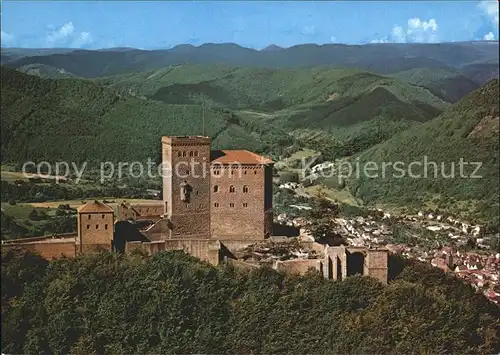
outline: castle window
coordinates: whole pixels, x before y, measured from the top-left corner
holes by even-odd
[[[232,184],[229,189],[230,194],[231,193],[234,193],[235,192],[235,188]]]
[[[243,207],[248,207],[248,203],[243,203]]]
[[[98,223],[97,225],[96,223],[96,229],[100,228],[99,227]]]
[[[197,189],[195,193],[197,195],[199,195],[199,191]]]
[[[87,229],[90,229],[90,225],[87,224],[86,228],[87,226]]]
[[[183,151],[182,154],[183,157],[186,157],[187,153],[186,155],[186,151]]]
[[[101,218],[104,219],[105,215],[103,214],[102,213]]]
[[[230,207],[234,207],[234,203],[230,203],[229,205]]]
[[[180,151],[179,150],[177,154],[179,158],[180,157],[182,156],[182,152]]]
[[[198,151],[194,151],[194,156],[197,157],[198,155]]]
[[[193,157],[194,156],[194,152],[192,151],[190,151],[189,154],[190,157]]]
[[[248,186],[244,185],[246,186],[243,186],[243,191],[244,193],[248,193],[249,189],[248,190]]]
[[[107,231],[108,227],[108,224],[105,224],[105,228]]]
[[[88,219],[90,220],[91,219],[91,215],[88,215]]]
[[[214,175],[220,175],[220,170],[215,170],[214,173]]]
[[[231,175],[234,175],[234,171],[232,169],[231,171]]]
[[[255,169],[254,174],[257,174],[257,171]]]
[[[218,184],[217,186],[216,184],[213,188],[213,192],[218,192],[219,190]]]
[[[246,169],[244,172],[245,176],[247,173]]]
[[[219,203],[214,203],[214,207],[219,207]]]

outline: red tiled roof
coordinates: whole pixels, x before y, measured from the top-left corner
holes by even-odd
[[[221,164],[256,164],[261,165],[270,164],[274,162],[267,158],[246,150],[218,150],[216,151],[212,151],[212,158],[211,162]]]

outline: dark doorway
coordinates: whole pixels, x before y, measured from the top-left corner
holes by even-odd
[[[140,233],[136,225],[128,221],[120,221],[115,223],[115,228],[113,242],[112,241],[113,248],[116,252],[123,253],[125,252],[125,248],[126,242],[134,241],[138,241],[145,242],[150,241],[141,233]]]
[[[359,252],[350,253],[346,250],[347,258],[347,276],[350,276],[358,274],[363,275],[364,271],[364,257],[363,253]]]
[[[300,229],[297,227],[284,225],[276,223],[273,223],[273,231],[274,235],[280,236],[295,237],[299,236],[300,234]]]
[[[336,257],[336,261],[337,275],[337,280],[342,280],[342,265],[341,261],[339,257]]]

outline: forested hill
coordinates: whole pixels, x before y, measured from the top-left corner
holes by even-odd
[[[280,70],[187,65],[170,67],[156,71],[123,75],[93,80],[63,79],[43,79],[3,67],[2,74],[2,162],[17,162],[29,160],[107,161],[144,160],[150,157],[159,157],[161,135],[198,134],[202,131],[201,103],[205,102],[206,134],[212,137],[214,148],[244,148],[267,154],[279,154],[295,143],[295,136],[302,131],[336,132],[346,140],[355,139],[360,133],[375,132],[357,148],[363,149],[388,138],[397,132],[435,117],[450,105],[427,90],[395,79],[352,69],[316,68],[312,69]]]
[[[500,309],[460,280],[428,265],[391,259],[394,280],[385,285],[369,277],[352,276],[343,281],[325,280],[321,275],[313,272],[304,276],[285,276],[266,268],[249,272],[236,270],[228,266],[213,267],[179,251],[157,253],[150,257],[139,255],[122,256],[107,253],[49,262],[30,254],[2,251],[2,353],[13,354],[269,354],[494,354],[499,352]]]
[[[500,172],[499,157],[499,80],[493,80],[485,86],[469,94],[438,117],[419,126],[397,134],[387,141],[368,150],[360,156],[361,161],[388,162],[403,162],[406,169],[411,162],[418,161],[423,162],[424,157],[438,165],[435,178],[435,169],[431,164],[428,170],[428,178],[412,178],[407,175],[403,178],[398,178],[391,167],[384,178],[377,179],[361,178],[353,188],[364,201],[391,203],[402,206],[426,206],[443,210],[451,209],[456,213],[461,213],[469,217],[474,216],[498,225]],[[461,178],[459,164],[461,158],[465,162],[481,162],[481,168],[475,173],[482,178],[470,177],[476,166],[470,163],[465,169]],[[414,174],[423,176],[423,170],[414,169]]]
[[[138,98],[125,94],[120,94],[110,89],[86,81],[67,79],[56,80],[42,79],[3,67],[1,73],[1,105],[2,115],[1,148],[2,161],[18,162],[23,161],[55,160],[76,161],[128,161],[158,157],[160,150],[160,136],[165,135],[177,135],[201,133],[201,111],[199,105],[171,105],[158,101]],[[214,138],[217,146],[217,136],[228,129],[227,115],[221,111],[206,110],[206,132]]]

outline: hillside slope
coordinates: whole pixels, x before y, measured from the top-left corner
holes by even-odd
[[[456,70],[452,70],[441,68],[418,68],[400,72],[390,75],[392,77],[399,79],[408,83],[426,88],[435,95],[448,102],[456,102],[468,93],[480,87],[483,83],[479,84],[465,76]],[[489,80],[495,76],[489,77],[491,74],[487,73]]]
[[[394,79],[351,69],[320,68],[296,70],[277,70],[250,68],[233,68],[225,66],[186,65],[166,68],[156,71],[93,80],[63,79],[43,79],[6,68],[2,68],[2,161],[16,162],[37,159],[93,160],[100,161],[128,159],[136,160],[159,156],[159,144],[161,135],[188,134],[200,134],[202,130],[201,102],[205,102],[207,134],[212,137],[215,147],[244,148],[277,156],[293,143],[303,130],[314,130],[325,133],[332,140],[324,146],[328,150],[336,140],[357,139],[365,127],[372,127],[378,121],[376,134],[353,151],[359,151],[387,139],[395,133],[435,117],[450,105],[425,89],[407,84]]]
[[[54,161],[59,160],[80,162],[85,161],[124,161],[154,159],[158,157],[160,152],[160,136],[167,135],[200,134],[202,130],[201,111],[199,105],[170,105],[157,101],[137,98],[129,95],[119,94],[112,90],[89,82],[70,79],[52,80],[39,78],[2,67],[1,74],[1,112],[2,116],[1,147],[2,162],[22,162],[30,160],[38,161],[43,160]],[[206,132],[214,138],[214,146],[231,148],[235,146],[230,142],[218,139],[218,135],[229,129],[235,134],[227,114],[219,110],[206,110]],[[246,146],[253,148],[260,146],[261,142],[254,136],[239,129],[240,138],[246,141]]]
[[[259,109],[271,111],[302,105],[320,104],[337,101],[348,97],[359,97],[377,88],[384,88],[388,90],[400,100],[410,105],[418,102],[427,104],[438,110],[444,109],[450,105],[427,90],[394,79],[354,69],[334,69],[330,67],[321,67],[291,70],[232,67],[223,65],[180,65],[163,68],[159,70],[127,74],[99,79],[95,81],[126,92],[132,92],[170,103],[177,103],[181,102],[192,103],[203,96],[204,100],[235,109]]]
[[[384,140],[398,132],[435,117],[451,105],[424,88],[406,83],[396,79],[354,69],[334,69],[330,67],[305,68],[292,70],[285,69],[240,68],[223,65],[178,65],[151,71],[114,76],[93,80],[121,92],[140,96],[144,96],[170,104],[194,104],[203,102],[209,106],[232,110],[232,120],[250,131],[263,135],[273,127],[293,135],[299,144],[313,149],[317,148],[317,140],[303,139],[305,130],[315,136],[321,133],[324,150],[336,156],[360,151]],[[347,151],[341,146],[350,146]]]
[[[477,218],[498,222],[499,206],[499,80],[493,80],[483,87],[469,94],[438,117],[419,126],[397,134],[385,142],[372,148],[360,155],[360,162],[375,162],[380,167],[382,162],[391,163],[401,162],[399,168],[405,167],[405,176],[401,177],[401,173],[392,166],[386,169],[385,178],[370,178],[361,174],[360,179],[354,181],[352,187],[357,196],[369,203],[383,203],[412,206],[418,208],[424,206],[436,208],[466,215],[470,213]],[[420,166],[415,163],[411,171],[414,177],[409,176],[408,166],[411,162],[420,162]],[[464,166],[461,174],[459,165],[461,160],[470,164]],[[481,168],[472,176],[476,167],[475,162],[481,162]],[[427,175],[424,168],[425,163],[424,158],[428,162]],[[438,163],[435,168],[432,162]]]

